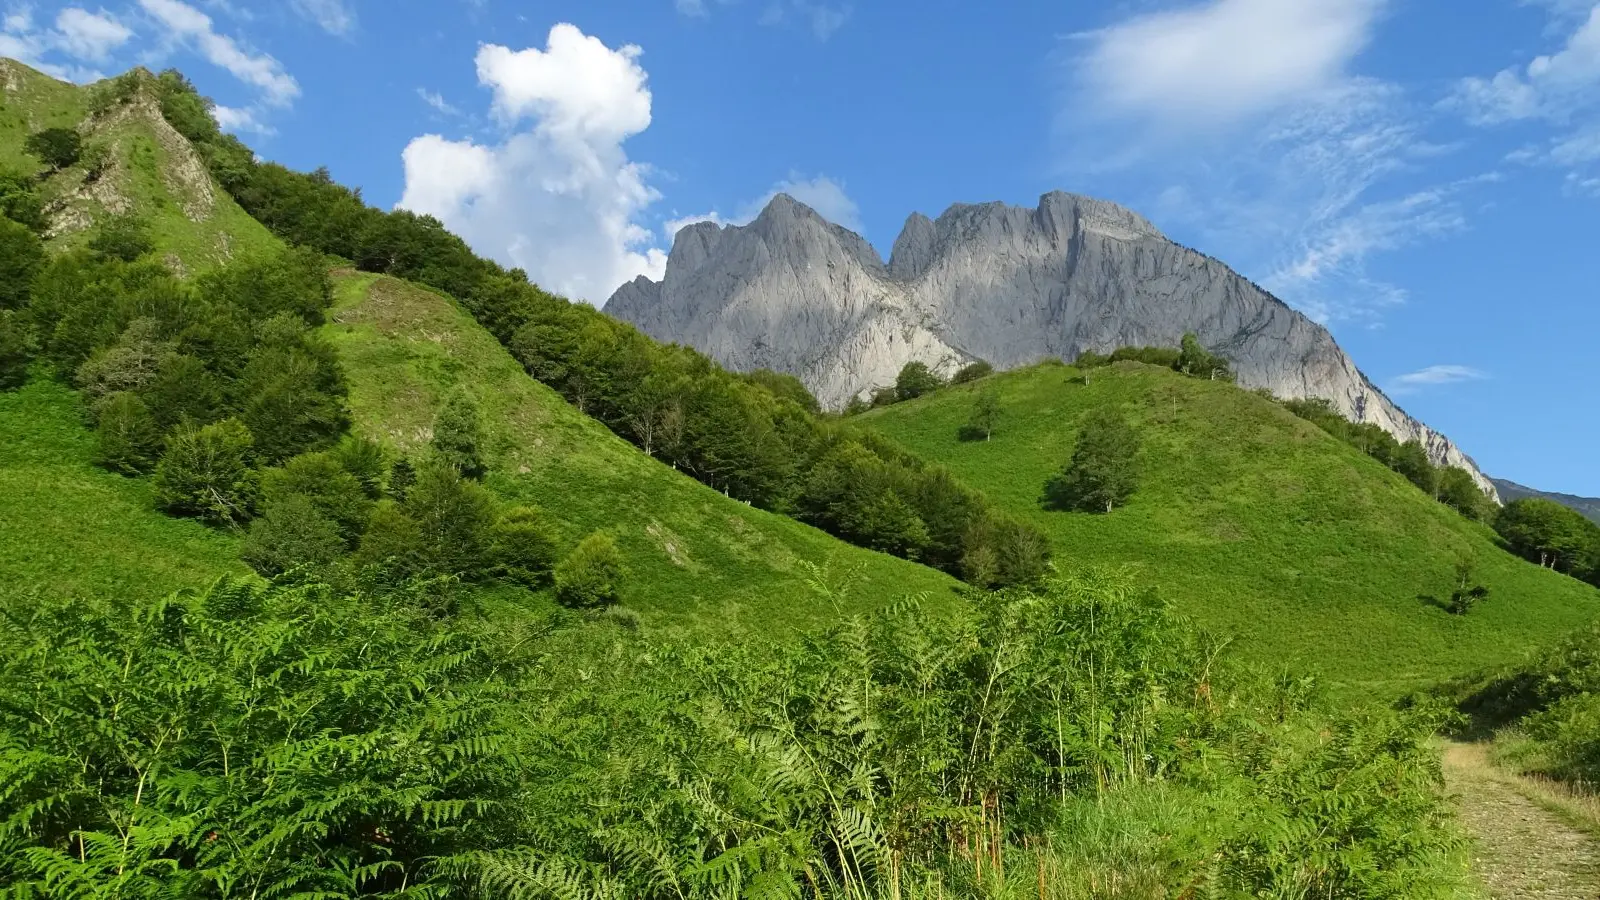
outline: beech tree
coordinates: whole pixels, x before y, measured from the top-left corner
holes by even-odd
[[[165,451],[157,467],[155,479],[156,504],[172,514],[199,518],[212,524],[238,526],[249,520],[257,489],[257,477],[250,464],[254,443],[250,430],[235,418],[200,427],[184,423],[168,438]]]
[[[998,422],[1000,410],[998,395],[993,390],[984,390],[976,396],[970,418],[963,430],[963,437],[973,441],[981,437],[985,442],[990,440]]]
[[[1047,482],[1045,491],[1047,504],[1058,509],[1112,512],[1115,506],[1126,502],[1136,489],[1139,475],[1138,467],[1139,439],[1120,411],[1110,407],[1101,407],[1091,414],[1082,426],[1071,460],[1063,471]]]
[[[480,414],[476,402],[464,391],[456,391],[449,397],[436,418],[431,444],[433,448],[445,462],[452,466],[464,477],[479,480],[488,472],[483,453],[485,441]]]
[[[905,365],[897,377],[894,389],[897,401],[904,401],[925,395],[939,389],[944,383],[924,362],[914,361]]]

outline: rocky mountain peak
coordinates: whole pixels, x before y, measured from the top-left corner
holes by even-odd
[[[788,195],[778,194],[749,226],[695,226],[678,234],[662,284],[640,280],[621,287],[605,309],[661,340],[694,346],[736,371],[763,367],[795,374],[831,409],[892,382],[904,363],[919,360],[946,374],[976,358],[1004,368],[1131,345],[1176,346],[1187,332],[1231,359],[1244,387],[1265,389],[1285,398],[1322,397],[1352,420],[1376,424],[1403,440],[1420,439],[1437,462],[1478,469],[1451,441],[1406,414],[1364,376],[1328,331],[1215,260],[1171,242],[1145,217],[1111,201],[1051,191],[1032,209],[997,203],[953,205],[937,218],[909,215],[886,266],[871,245]]]

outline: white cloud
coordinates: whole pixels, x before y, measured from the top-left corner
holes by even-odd
[[[180,0],[139,0],[140,6],[171,34],[172,38],[190,45],[212,64],[228,71],[237,78],[261,91],[264,101],[271,105],[287,105],[299,95],[300,89],[297,81],[285,71],[280,63],[269,54],[248,52],[234,39],[215,31],[211,18],[200,10]]]
[[[445,115],[454,117],[462,115],[461,111],[447,101],[439,92],[431,91],[420,87],[416,90],[418,95],[428,106]]]
[[[405,190],[398,206],[437,217],[481,252],[523,269],[544,286],[576,298],[602,304],[616,287],[642,273],[658,279],[664,273],[665,255],[637,219],[659,195],[647,182],[648,168],[627,158],[622,143],[651,124],[651,98],[637,45],[612,49],[568,23],[552,27],[545,47],[516,51],[497,45],[481,46],[476,61],[480,82],[492,90],[494,114],[511,133],[495,145],[426,134],[413,140],[404,152]]]
[[[132,37],[133,32],[107,12],[91,13],[81,8],[69,7],[59,13],[56,20],[56,29],[61,49],[79,59],[103,64],[108,61],[110,52],[123,45]]]
[[[219,127],[224,131],[236,134],[251,133],[265,136],[275,134],[275,130],[261,120],[257,111],[250,109],[215,105],[212,111]]]
[[[1552,54],[1537,56],[1523,67],[1506,68],[1489,78],[1469,77],[1459,82],[1452,96],[1445,101],[1446,107],[1459,111],[1472,124],[1487,125],[1529,118],[1567,118],[1577,106],[1593,105],[1595,88],[1600,88],[1600,4],[1594,4],[1566,41],[1562,49]]]
[[[761,25],[776,26],[797,23],[807,28],[818,40],[825,41],[846,24],[853,13],[853,7],[847,4],[835,6],[811,0],[773,0],[765,9],[759,20]]]
[[[680,229],[688,225],[708,221],[720,225],[744,225],[754,220],[777,195],[782,193],[811,208],[828,221],[859,233],[863,230],[858,205],[846,192],[844,184],[823,174],[808,178],[800,173],[791,172],[787,178],[775,184],[765,193],[752,201],[742,204],[733,216],[725,216],[715,211],[709,213],[672,218],[663,224],[663,232],[670,243]]]
[[[1239,119],[1280,108],[1300,97],[1341,81],[1348,63],[1366,46],[1380,8],[1380,0],[1212,0],[1203,4],[1142,15],[1079,37],[1090,49],[1079,57],[1079,86],[1104,114],[1143,120],[1151,124],[1229,124]]]
[[[1373,256],[1469,227],[1463,196],[1475,179],[1440,186],[1414,182],[1423,162],[1451,150],[1427,140],[1428,118],[1400,87],[1350,71],[1384,11],[1383,0],[1214,0],[1136,16],[1074,39],[1058,128],[1064,171],[1083,188],[1148,210],[1320,322],[1378,325],[1386,309],[1405,300],[1405,289],[1370,278],[1366,263]]]
[[[1471,381],[1487,380],[1488,374],[1472,367],[1461,365],[1434,365],[1392,379],[1387,387],[1389,393],[1397,395],[1413,394],[1426,389]]]
[[[356,15],[344,0],[292,0],[292,6],[296,12],[315,23],[329,33],[335,35],[346,35],[356,27]]]
[[[703,17],[709,13],[704,0],[676,0],[675,6],[677,11],[682,15],[698,17]]]

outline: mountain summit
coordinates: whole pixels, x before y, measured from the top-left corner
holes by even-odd
[[[1421,439],[1436,462],[1467,468],[1490,493],[1492,485],[1452,441],[1405,413],[1364,375],[1325,329],[1216,260],[1171,241],[1139,214],[1107,201],[1053,191],[1034,210],[997,203],[953,205],[934,221],[918,213],[909,217],[886,265],[865,240],[782,193],[748,226],[695,223],[678,232],[661,283],[641,277],[619,288],[604,309],[659,340],[692,345],[734,370],[768,368],[797,375],[829,407],[837,408],[877,386],[891,384],[905,363],[920,360],[946,375],[975,358],[1002,368],[1132,345],[1176,346],[1186,332],[1231,360],[1241,384],[1286,398],[1323,397],[1353,421],[1374,423],[1403,441]]]

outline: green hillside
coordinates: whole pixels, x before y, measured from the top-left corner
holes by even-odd
[[[634,579],[628,602],[654,621],[702,627],[740,623],[757,629],[775,622],[796,624],[830,611],[820,606],[796,608],[795,600],[806,596],[807,563],[831,566],[836,577],[860,567],[858,595],[886,603],[923,590],[947,597],[956,582],[931,569],[850,546],[810,527],[729,499],[649,458],[529,376],[507,351],[450,298],[402,281],[368,274],[340,273],[335,307],[323,332],[337,345],[350,378],[350,403],[358,431],[404,451],[426,446],[438,407],[453,388],[465,386],[479,403],[492,444],[490,487],[505,498],[532,503],[551,512],[569,544],[595,529],[610,529],[624,550]]]
[[[1600,615],[1600,594],[1578,581],[1531,566],[1496,547],[1491,530],[1430,499],[1392,471],[1266,399],[1224,383],[1189,379],[1167,370],[1129,363],[1096,370],[1088,387],[1075,369],[1046,365],[1008,373],[865,414],[861,419],[928,459],[944,463],[993,500],[1049,530],[1058,563],[1127,566],[1201,622],[1235,637],[1250,658],[1319,669],[1344,693],[1386,695],[1479,666],[1499,663]],[[1045,480],[1062,468],[1072,451],[1077,426],[1090,410],[1107,403],[1121,406],[1142,438],[1144,478],[1130,505],[1107,515],[1046,511],[1039,502]],[[1492,597],[1468,616],[1453,616],[1422,598],[1447,594],[1460,556],[1471,558]],[[999,426],[990,442],[959,440],[980,390],[995,390],[1001,405]]]
[[[194,522],[167,517],[154,509],[149,479],[130,479],[109,473],[93,465],[94,437],[83,425],[84,412],[76,394],[53,382],[37,381],[18,391],[0,392],[0,598],[37,592],[57,596],[90,596],[125,599],[157,597],[183,587],[203,585],[223,573],[245,571],[237,559],[238,539]]]
[[[160,106],[147,88],[153,77],[141,70],[83,88],[65,83],[11,60],[0,60],[0,167],[29,174],[45,174],[45,167],[22,148],[28,135],[49,128],[75,128],[83,138],[84,157],[79,163],[45,177],[39,192],[52,219],[50,245],[63,250],[83,243],[92,227],[117,214],[135,214],[147,223],[158,254],[183,271],[202,271],[234,257],[273,248],[278,242],[213,181],[196,149],[163,118]],[[129,103],[107,104],[96,100],[142,84],[141,92]]]

